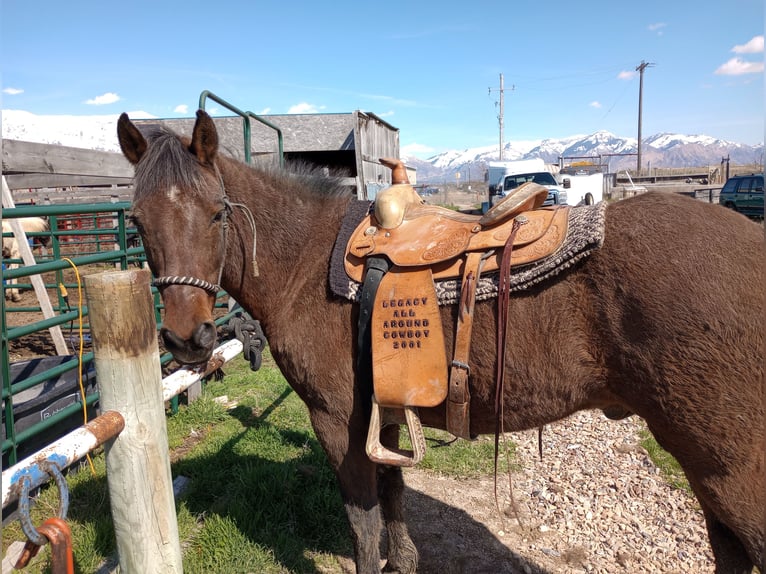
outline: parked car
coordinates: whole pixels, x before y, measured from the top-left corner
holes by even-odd
[[[422,196],[429,196],[437,194],[440,192],[439,188],[435,187],[419,187],[421,188],[417,188],[417,192]]]
[[[753,218],[764,218],[764,174],[751,174],[749,175],[739,175],[729,178],[720,193],[719,203],[724,206],[735,210],[743,214]]]

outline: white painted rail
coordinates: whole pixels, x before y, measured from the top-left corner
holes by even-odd
[[[31,480],[30,489],[34,489],[48,482],[51,478],[40,466],[41,461],[53,462],[62,470],[70,466],[103,444],[107,440],[115,435],[109,434],[105,437],[104,432],[111,433],[109,425],[119,425],[118,434],[125,424],[120,413],[110,411],[99,416],[82,427],[76,429],[2,472],[2,503],[3,509],[18,497],[18,484],[23,476],[29,476]],[[205,376],[206,370],[183,367],[164,378],[162,388],[164,402],[182,393]],[[235,339],[223,343],[214,350],[212,361],[228,362],[240,354],[243,349],[242,342]],[[108,416],[107,426],[104,422],[103,416]]]

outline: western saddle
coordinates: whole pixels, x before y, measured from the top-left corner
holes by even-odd
[[[502,293],[503,277],[509,277],[511,265],[529,264],[553,253],[562,243],[567,231],[568,208],[540,208],[547,196],[547,189],[531,182],[519,187],[483,215],[473,215],[425,204],[409,183],[404,166],[400,160],[383,158],[379,161],[392,169],[392,185],[377,195],[373,210],[354,230],[346,246],[344,263],[347,276],[362,284],[358,350],[358,356],[371,354],[373,389],[371,420],[367,440],[367,454],[374,461],[388,465],[413,466],[421,460],[425,450],[425,442],[416,407],[435,407],[446,400],[446,429],[456,436],[471,439],[470,426],[469,357],[477,281],[482,274],[499,272],[498,335],[504,331],[508,292]],[[449,366],[434,281],[460,279],[461,290],[453,353]],[[406,424],[413,449],[386,448],[380,441],[380,429],[387,424]]]

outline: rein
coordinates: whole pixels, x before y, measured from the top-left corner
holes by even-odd
[[[227,248],[226,238],[229,225],[229,217],[235,207],[242,209],[247,220],[251,227],[253,234],[252,263],[253,267],[253,276],[258,278],[259,272],[256,257],[256,225],[251,210],[245,204],[232,202],[228,199],[223,179],[217,164],[213,164],[219,181],[221,192],[221,199],[224,205],[222,220],[221,241],[224,251],[224,256],[219,267],[217,283],[211,283],[203,279],[191,276],[164,276],[156,278],[152,281],[152,286],[159,287],[171,285],[185,285],[200,288],[214,296],[222,289],[220,285],[224,267]]]

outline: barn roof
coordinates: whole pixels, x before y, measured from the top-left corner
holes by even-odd
[[[398,129],[373,113],[357,110],[345,113],[264,115],[258,116],[281,129],[283,136],[283,148],[285,153],[323,151],[354,150],[361,146],[363,142],[357,142],[355,130],[363,124],[375,124],[385,131],[398,133]],[[239,116],[215,116],[214,120],[222,147],[236,157],[242,158],[244,143],[243,118]],[[251,136],[251,150],[253,154],[275,152],[277,139],[275,130],[251,118],[250,122]],[[190,136],[196,118],[176,118],[172,119],[153,119],[135,120],[136,125],[147,128],[152,125],[162,124],[180,134]]]

